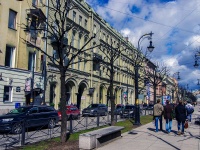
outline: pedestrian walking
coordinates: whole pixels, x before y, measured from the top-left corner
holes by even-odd
[[[177,126],[178,126],[178,130],[177,134],[180,135],[180,134],[184,134],[184,125],[187,118],[186,115],[186,109],[184,105],[182,100],[180,100],[178,105],[176,106],[175,111],[176,115],[176,119],[178,123]]]
[[[171,132],[172,126],[173,112],[173,106],[169,104],[169,100],[166,100],[166,106],[164,108],[164,118],[166,121],[166,132],[169,134]]]
[[[194,108],[191,104],[190,101],[188,101],[185,107],[186,107],[187,117],[188,121],[191,122],[192,118],[192,113],[194,112]]]
[[[157,101],[157,104],[154,105],[153,110],[153,117],[154,115],[156,129],[155,132],[158,132],[158,121],[160,125],[160,130],[162,130],[162,116],[164,108],[163,107],[161,104],[161,102],[159,98]]]

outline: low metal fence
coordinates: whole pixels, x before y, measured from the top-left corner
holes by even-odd
[[[24,121],[21,122],[22,128],[22,132],[18,134],[14,134],[10,131],[8,132],[0,133],[0,149],[10,149],[16,147],[22,146],[31,143],[33,143],[49,139],[60,136],[61,128],[61,122],[60,122],[53,128],[49,128],[46,126],[48,125],[31,128],[27,127],[27,123],[25,119]],[[110,115],[102,116],[99,115],[91,117],[87,116],[78,118],[74,116],[71,115],[68,119],[67,123],[67,127],[68,132],[73,133],[83,130],[97,127],[101,126],[110,125],[111,123],[111,117]],[[121,121],[125,119],[133,119],[131,118],[124,118],[123,119],[121,115],[115,115],[114,118],[116,122]],[[148,111],[145,111],[144,114],[149,114]]]

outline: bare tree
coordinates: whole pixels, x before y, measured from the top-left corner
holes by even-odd
[[[169,73],[169,71],[166,66],[163,66],[165,65],[160,63],[156,62],[158,63],[153,63],[149,61],[147,64],[147,66],[145,70],[145,74],[147,78],[148,81],[153,88],[154,92],[154,103],[156,103],[156,88],[157,88],[159,84],[163,82]]]
[[[115,101],[115,97],[113,85],[114,85],[114,78],[117,67],[116,65],[115,67],[115,63],[120,57],[120,56],[125,49],[121,49],[120,46],[120,42],[116,43],[115,44],[112,38],[111,39],[110,44],[107,43],[102,40],[100,40],[101,43],[99,48],[100,50],[104,55],[105,56],[104,59],[101,60],[100,65],[102,67],[107,69],[106,75],[109,77],[109,94],[108,99],[110,100],[111,104],[111,125],[114,125],[115,123],[114,117]]]
[[[59,71],[60,77],[60,81],[61,87],[60,85],[61,93],[60,108],[62,117],[61,124],[61,141],[63,144],[66,140],[67,127],[66,105],[66,89],[65,84],[66,72],[71,64],[79,63],[74,61],[76,57],[93,48],[95,47],[86,48],[86,47],[91,41],[91,40],[95,38],[95,35],[91,35],[88,39],[86,43],[80,48],[78,49],[74,48],[72,42],[68,45],[68,32],[74,28],[78,28],[74,22],[69,22],[68,15],[69,11],[73,9],[77,9],[78,7],[74,4],[73,4],[71,0],[59,0],[57,1],[53,0],[49,0],[49,4],[42,4],[44,8],[48,10],[48,16],[44,17],[37,16],[37,21],[34,27],[32,25],[32,19],[28,18],[27,20],[27,24],[22,25],[25,29],[35,33],[36,35],[40,34],[44,32],[47,41],[47,45],[51,45],[52,46],[55,53],[53,56],[40,47],[35,47],[36,45],[32,44],[32,43],[27,41],[24,39],[25,42],[31,46],[32,46],[49,58],[49,64],[58,69]],[[43,12],[38,8],[34,8],[40,13]],[[83,60],[79,60],[79,62],[82,61],[86,61],[85,59]],[[35,36],[36,40],[38,36]]]

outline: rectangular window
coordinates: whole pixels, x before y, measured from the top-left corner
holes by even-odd
[[[12,102],[12,87],[10,86],[4,86],[4,91],[3,102]]]
[[[37,18],[36,17],[32,17],[30,28],[31,40],[32,42],[36,43],[37,37],[37,29],[36,31],[37,25]]]
[[[81,35],[79,35],[78,42],[78,49],[82,48],[81,47]]]
[[[76,22],[76,13],[77,12],[73,11],[73,21]]]
[[[79,24],[81,27],[82,23],[82,16],[79,16]]]
[[[93,32],[95,35],[97,31],[96,30],[96,25],[94,25]]]
[[[76,45],[74,44],[75,38],[75,32],[73,32],[72,35],[71,45],[74,47]]]
[[[32,0],[32,6],[33,6],[37,7],[38,5],[38,0]]]
[[[87,20],[85,18],[85,27],[87,30]]]
[[[17,12],[14,11],[10,9],[9,12],[9,18],[8,27],[14,29],[16,29],[16,20]]]
[[[14,47],[6,46],[6,50],[5,61],[5,66],[12,67],[13,67],[13,53],[15,48]]]
[[[78,59],[78,70],[80,70],[80,63],[81,59],[79,57]]]
[[[28,70],[33,71],[33,63],[36,63],[35,62],[35,54],[33,52],[29,52],[28,66]],[[35,65],[36,64],[34,64],[34,65]]]

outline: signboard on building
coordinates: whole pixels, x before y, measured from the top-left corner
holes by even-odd
[[[171,96],[170,95],[166,95],[162,97],[162,104],[165,105],[166,105],[166,100],[170,100],[169,101],[171,100]]]
[[[25,90],[26,92],[31,91],[31,78],[27,78],[25,81]]]
[[[20,87],[16,87],[16,92],[21,92],[21,88]]]

